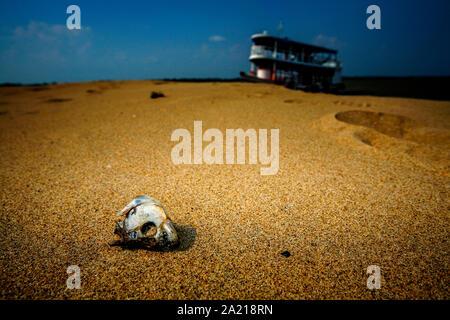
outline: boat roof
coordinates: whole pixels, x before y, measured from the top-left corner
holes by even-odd
[[[276,40],[277,44],[277,50],[286,51],[290,50],[299,52],[303,49],[311,53],[317,53],[321,52],[328,53],[337,54],[337,50],[327,48],[319,46],[307,44],[300,42],[294,41],[287,38],[281,38],[273,36],[266,34],[254,34],[251,38],[255,45],[261,45],[270,47],[274,47]]]

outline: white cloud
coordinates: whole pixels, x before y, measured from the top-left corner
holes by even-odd
[[[31,21],[28,25],[16,27],[5,39],[3,46],[3,51],[0,56],[4,58],[9,58],[10,52],[23,58],[31,59],[37,63],[41,62],[64,63],[72,60],[75,56],[79,57],[87,53],[91,45],[91,31],[89,27],[79,30],[69,30],[63,25],[49,25],[45,23]]]
[[[222,36],[218,35],[214,35],[209,37],[209,41],[214,42],[221,42],[226,41],[226,38]]]
[[[61,24],[55,24],[53,25],[42,22],[31,21],[28,24],[11,29],[4,29],[0,42],[0,82],[27,82],[58,81],[75,73],[90,62],[90,58],[94,55],[96,51],[94,47],[95,43],[93,34],[90,27],[84,27],[80,30],[68,30],[66,26]]]
[[[316,36],[313,41],[313,44],[321,46],[325,46],[330,48],[333,49],[337,47],[339,42],[338,41],[336,37],[329,37],[322,34],[320,34]]]

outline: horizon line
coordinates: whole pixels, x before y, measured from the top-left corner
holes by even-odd
[[[103,79],[80,81],[68,81],[34,82],[30,83],[22,82],[1,82],[0,87],[25,86],[40,86],[60,84],[67,83],[102,82],[123,81],[165,81],[188,82],[248,82],[238,77],[231,78],[213,77],[176,77],[174,78],[152,78],[144,79],[146,78],[134,79]],[[342,76],[343,79],[385,79],[428,78],[450,78],[450,75],[418,75],[396,76],[377,75],[375,76],[353,75],[351,76]]]

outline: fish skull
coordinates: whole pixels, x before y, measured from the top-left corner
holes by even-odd
[[[126,241],[131,240],[137,240],[145,238],[153,237],[158,245],[172,247],[179,244],[179,238],[174,226],[168,216],[164,207],[161,202],[151,197],[145,195],[141,195],[132,200],[128,205],[119,212],[117,216],[120,217],[125,216],[125,220],[117,222],[115,233],[122,237],[122,239]],[[150,230],[154,231],[154,235],[149,232]]]

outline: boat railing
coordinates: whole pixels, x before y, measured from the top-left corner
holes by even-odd
[[[251,57],[273,57],[273,51],[269,48],[264,46],[256,45],[252,45],[251,50]]]
[[[300,53],[296,54],[292,52],[275,52],[272,47],[268,47],[260,45],[252,45],[251,50],[250,59],[261,58],[270,58],[292,62],[301,63],[307,63],[315,65],[337,68],[338,62],[335,57],[327,54],[315,54],[304,56]]]
[[[303,61],[301,61],[300,56],[300,54],[297,55],[291,52],[281,52],[279,51],[275,53],[272,47],[268,47],[260,45],[252,45],[251,49],[250,58],[250,59],[257,58],[273,58],[281,60],[289,61],[294,62],[309,62],[310,58],[306,57],[305,57]]]

